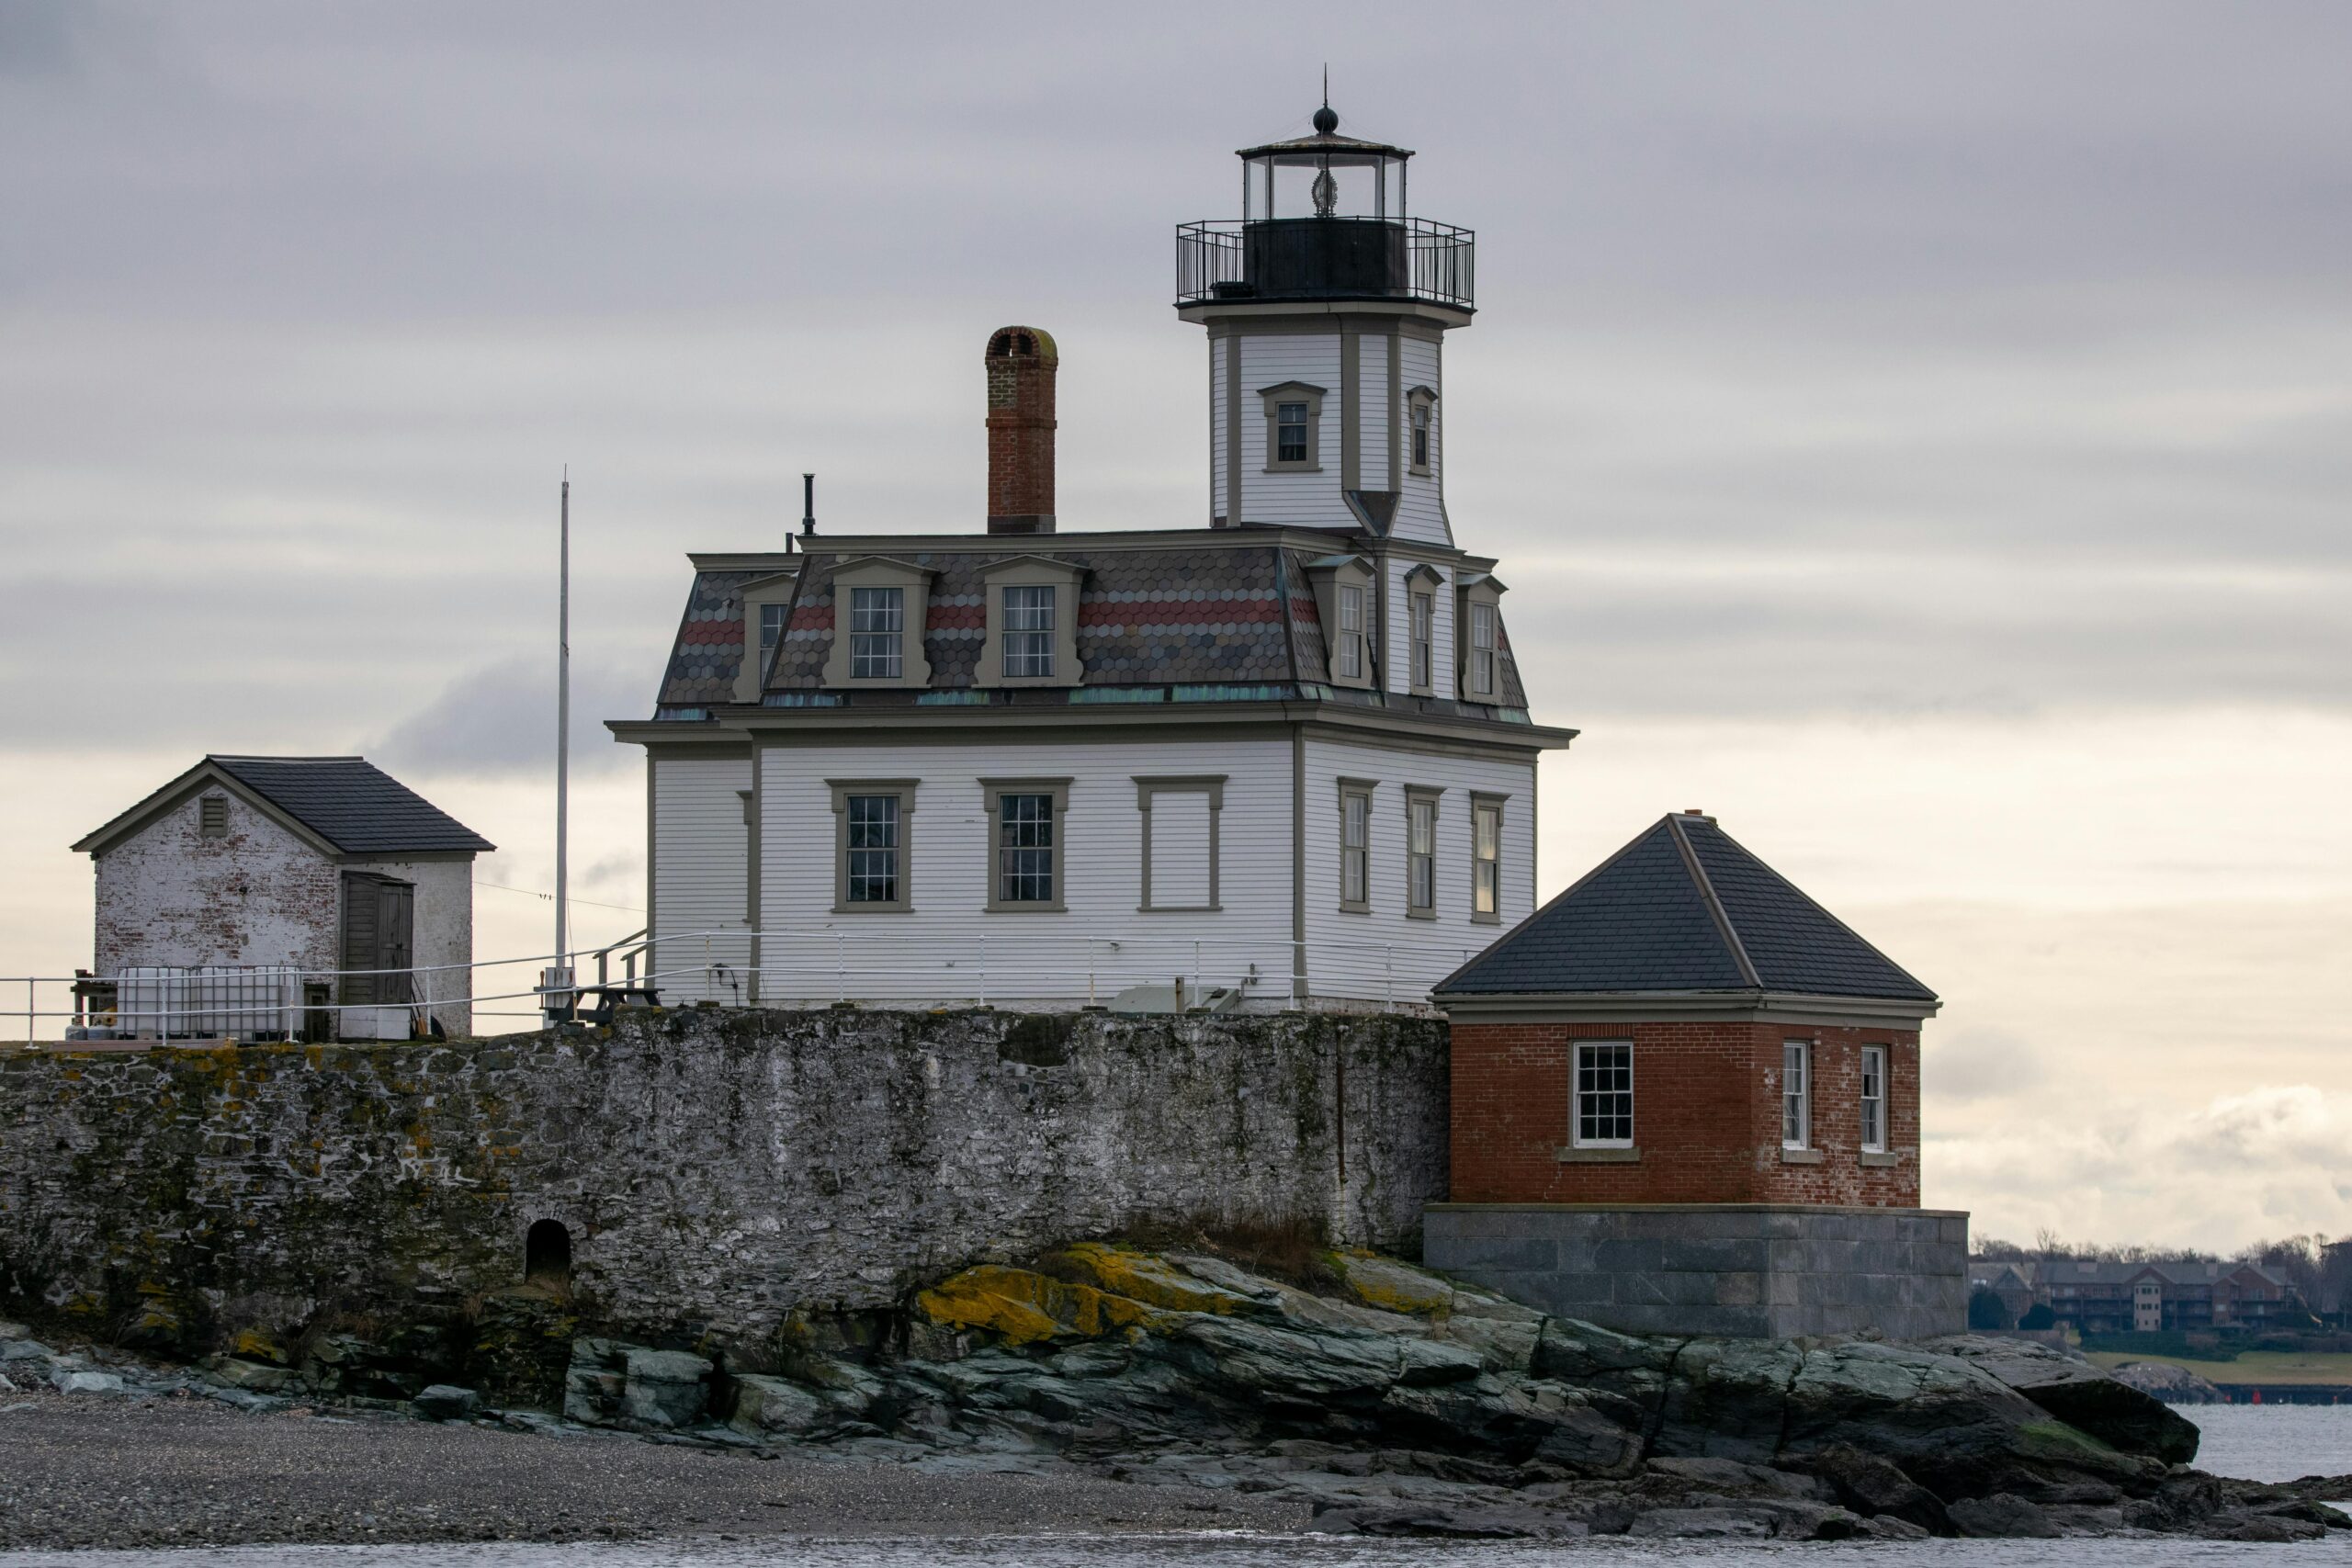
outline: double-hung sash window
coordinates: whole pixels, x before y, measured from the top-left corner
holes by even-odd
[[[1860,1102],[1860,1146],[1864,1152],[1883,1153],[1887,1147],[1887,1048],[1880,1044],[1861,1047]]]
[[[1492,922],[1499,919],[1499,875],[1501,810],[1499,803],[1478,803],[1473,808],[1473,919]]]
[[[999,903],[1051,904],[1057,900],[1055,867],[1055,797],[1050,794],[1003,793],[998,798],[997,899]]]
[[[1575,1049],[1573,1145],[1581,1147],[1630,1148],[1634,1144],[1633,1045],[1629,1043],[1578,1043]]]
[[[1434,596],[1426,592],[1414,592],[1410,599],[1411,634],[1411,685],[1417,691],[1429,691],[1431,686]]]
[[[1365,590],[1361,586],[1342,584],[1338,590],[1339,619],[1338,671],[1341,678],[1352,680],[1363,678],[1364,666]]]
[[[1304,401],[1286,401],[1278,403],[1276,412],[1277,463],[1305,465],[1308,459],[1308,404]]]
[[[1407,807],[1408,914],[1426,917],[1435,914],[1435,825],[1438,801],[1430,796],[1408,794]]]
[[[850,675],[855,679],[899,679],[902,671],[904,589],[895,586],[852,588]]]
[[[1810,1045],[1804,1041],[1784,1042],[1781,1088],[1783,1147],[1803,1150],[1810,1145],[1810,1112],[1811,1100]]]
[[[1410,464],[1415,470],[1426,471],[1430,466],[1431,421],[1432,410],[1429,403],[1416,400],[1411,410],[1410,447]]]
[[[1493,696],[1498,690],[1496,608],[1491,604],[1474,603],[1471,606],[1471,690],[1476,696]]]
[[[1050,679],[1055,674],[1056,590],[1052,585],[1009,586],[1002,589],[1002,675],[1008,679]]]
[[[760,671],[764,675],[774,651],[781,637],[791,608],[790,604],[764,604],[760,606],[759,635]]]
[[[1363,911],[1369,908],[1369,852],[1371,794],[1368,788],[1343,787],[1341,795],[1340,847],[1340,897],[1342,909]]]
[[[902,818],[900,798],[895,795],[851,795],[845,798],[846,835],[845,901],[850,904],[897,905],[902,903]]]

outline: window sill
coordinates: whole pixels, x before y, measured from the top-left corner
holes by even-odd
[[[1342,901],[1338,907],[1338,912],[1344,914],[1368,916],[1374,912],[1369,903],[1351,903]]]
[[[1067,913],[1066,905],[1060,901],[990,901],[984,906],[984,912],[991,914],[1001,913]]]
[[[1192,906],[1148,905],[1139,904],[1136,908],[1136,912],[1146,914],[1181,914],[1222,913],[1222,906],[1218,904]]]
[[[1323,471],[1318,464],[1269,464],[1261,471],[1268,474],[1317,474]]]
[[[1481,925],[1500,925],[1501,919],[1498,913],[1473,913],[1470,918],[1470,923]]]
[[[1434,921],[1438,918],[1434,909],[1417,909],[1409,908],[1406,911],[1407,919],[1426,921]]]
[[[1589,1146],[1569,1145],[1557,1148],[1555,1156],[1558,1163],[1640,1163],[1641,1153],[1638,1147]]]
[[[1781,1163],[1790,1165],[1819,1165],[1825,1162],[1826,1156],[1823,1151],[1815,1148],[1795,1148],[1783,1146],[1781,1152]]]
[[[910,914],[913,912],[910,904],[901,902],[898,903],[871,903],[836,904],[831,910],[834,915]]]
[[[1866,1150],[1860,1153],[1858,1158],[1860,1165],[1866,1168],[1894,1168],[1900,1164],[1900,1156],[1893,1151],[1877,1151]]]

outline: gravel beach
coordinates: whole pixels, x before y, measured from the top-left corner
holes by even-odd
[[[1013,1474],[931,1473],[902,1466],[836,1462],[673,1446],[626,1436],[581,1433],[541,1435],[342,1412],[246,1414],[198,1399],[127,1400],[66,1396],[41,1391],[6,1396],[0,1409],[0,1550],[174,1547],[282,1542],[353,1543],[508,1540],[552,1541],[652,1536],[956,1536],[1035,1532],[1301,1529],[1309,1519],[1306,1506],[1197,1489]]]

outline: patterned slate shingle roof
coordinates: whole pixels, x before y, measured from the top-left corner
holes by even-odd
[[[741,589],[744,583],[765,574],[751,570],[705,571],[696,573],[658,700],[661,706],[701,706],[733,701],[733,686],[744,655]]]
[[[1088,687],[1213,684],[1221,686],[1322,684],[1329,682],[1326,647],[1304,554],[1274,544],[1130,549],[1057,548],[1042,537],[1033,548],[1083,570],[1076,640]],[[675,715],[731,704],[744,648],[743,586],[776,569],[698,570],[658,696],[657,711]],[[922,644],[935,690],[972,688],[987,626],[982,570],[1003,553],[927,548],[888,556],[933,571]],[[842,561],[875,552],[808,554],[764,690],[775,694],[821,690],[834,632],[833,572]],[[1504,707],[1525,708],[1525,696],[1505,633],[1499,632]]]
[[[1677,814],[1662,819],[1436,987],[1441,995],[1673,991],[1773,992],[1936,1002],[1934,994],[1705,818]]]
[[[360,757],[283,758],[208,756],[209,761],[346,853],[391,854],[405,852],[491,852],[496,847]]]

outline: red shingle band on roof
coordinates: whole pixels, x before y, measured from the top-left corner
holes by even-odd
[[[1271,595],[1262,598],[1220,601],[1209,604],[1172,600],[1081,604],[1078,623],[1080,626],[1190,624],[1205,625],[1274,622],[1283,619],[1281,603]]]
[[[707,621],[687,623],[681,630],[679,641],[687,644],[727,644],[739,646],[743,642],[742,628],[741,622]]]

